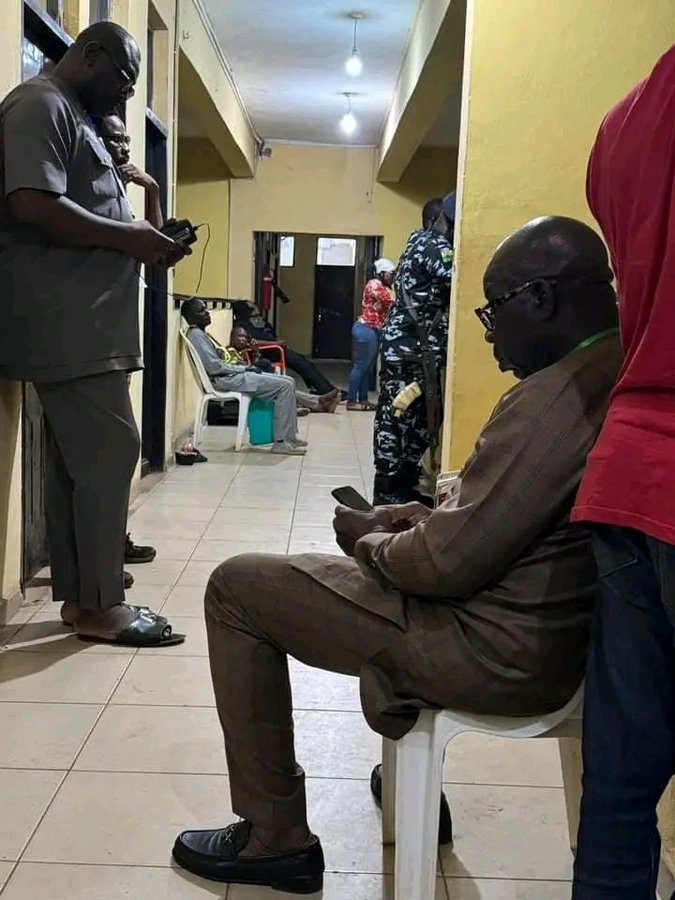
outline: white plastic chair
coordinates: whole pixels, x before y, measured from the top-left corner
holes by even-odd
[[[525,718],[513,718],[474,715],[446,710],[422,710],[412,730],[397,742],[384,739],[382,763],[383,809],[382,821],[383,843],[396,843],[395,876],[395,900],[434,900],[438,847],[439,801],[442,788],[442,772],[446,747],[453,738],[464,732],[475,732],[516,739],[550,737],[561,738],[560,745],[571,848],[575,849],[581,790],[581,772],[580,748],[583,684],[572,699],[558,711],[544,716]]]
[[[197,403],[194,427],[194,446],[197,447],[201,441],[207,414],[208,402],[212,400],[236,400],[239,404],[239,410],[235,451],[241,451],[244,442],[246,433],[248,412],[251,399],[249,395],[236,392],[220,392],[215,389],[206,371],[197,351],[188,338],[186,331],[181,330],[180,334],[187,352],[192,371],[200,391]]]

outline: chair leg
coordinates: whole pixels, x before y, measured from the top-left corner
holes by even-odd
[[[237,431],[235,446],[235,452],[238,452],[242,449],[245,438],[247,425],[248,412],[250,401],[248,396],[241,395],[239,403],[239,411]]]
[[[582,768],[581,745],[579,738],[559,738],[558,742],[563,778],[563,783],[565,798],[570,846],[572,851],[576,852],[577,836],[579,825],[582,784]]]
[[[437,746],[434,737],[435,713],[425,710],[420,713],[416,727],[398,742],[396,766],[396,833],[395,900],[430,900],[434,897],[438,847],[439,801],[442,784],[442,768],[445,745]]]
[[[207,408],[208,400],[205,394],[201,394],[197,402],[193,438],[193,444],[195,448],[201,443],[203,436],[204,420]]]
[[[395,843],[395,827],[396,817],[395,813],[396,801],[396,767],[397,747],[396,742],[384,738],[382,742],[382,843],[386,845]]]

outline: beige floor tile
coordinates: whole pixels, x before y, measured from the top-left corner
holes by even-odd
[[[295,725],[296,758],[309,777],[369,779],[373,766],[381,760],[381,738],[369,729],[362,714],[358,712],[318,711],[299,710],[294,713]]]
[[[394,890],[393,877],[389,876],[327,873],[324,879],[324,888],[320,900],[394,900]],[[244,886],[232,886],[226,900],[274,900],[280,895],[268,889]],[[438,878],[435,900],[446,900],[447,896],[442,879]],[[290,900],[302,896],[295,894],[283,894]]]
[[[199,706],[210,707],[215,706],[208,659],[203,657],[166,657],[158,656],[138,656],[133,661],[111,700],[113,704],[165,706]]]
[[[247,542],[255,543],[263,547],[266,540],[270,535],[274,535],[275,539],[287,540],[290,534],[292,510],[290,506],[286,514],[287,518],[283,523],[258,521],[251,521],[250,514],[264,514],[265,510],[247,510],[245,515],[240,515],[240,511],[228,511],[229,521],[224,519],[215,524],[210,525],[203,536],[207,540],[241,540],[244,535]],[[224,509],[219,512],[226,512]]]
[[[336,501],[324,501],[313,508],[296,508],[293,521],[292,538],[297,529],[311,527],[312,531],[319,529],[323,533],[327,528],[332,532],[332,524],[335,514]],[[331,543],[333,538],[331,533],[326,541],[320,543]]]
[[[130,590],[126,591],[126,599],[128,603],[148,606],[153,610],[158,611],[165,601],[172,589],[172,585],[165,584],[161,585],[135,584]],[[128,567],[132,569],[132,575],[134,567]]]
[[[208,656],[208,651],[206,629],[203,617],[186,617],[171,615],[170,621],[175,633],[181,633],[186,635],[186,640],[181,644],[175,646],[159,648],[153,647],[138,650],[137,656]]]
[[[145,510],[161,507],[177,507],[181,509],[185,507],[198,508],[204,510],[214,510],[218,506],[226,492],[226,488],[205,485],[199,489],[179,490],[174,489],[170,486],[162,486],[153,492],[143,506]]]
[[[380,815],[370,794],[368,780],[307,779],[308,820],[311,828],[321,839],[325,857],[327,870],[346,873],[391,873],[393,869],[393,849],[382,847]]]
[[[98,704],[105,703],[121,677],[133,654],[86,654],[63,656],[54,653],[13,651],[4,653],[0,667],[0,701],[56,702]]]
[[[453,813],[454,847],[441,850],[445,875],[468,875],[474,878],[500,878],[554,880],[567,880],[571,878],[572,858],[569,848],[563,791],[555,788],[503,787],[475,785],[446,785],[445,789]]]
[[[358,679],[328,672],[310,667],[291,659],[289,664],[293,694],[293,704],[295,709],[309,709],[345,711],[353,711],[357,712],[361,711]]]
[[[280,535],[272,532],[261,542],[230,540],[203,540],[198,544],[191,561],[208,560],[215,564],[238,555],[250,553],[285,553],[288,543],[288,538],[285,532]]]
[[[204,589],[198,586],[174,587],[168,595],[166,601],[159,606],[158,610],[165,616],[172,619],[173,616],[203,618],[204,612]]]
[[[206,586],[214,569],[218,565],[212,561],[204,560],[192,560],[187,563],[176,584],[177,587],[198,587],[203,590]]]
[[[0,769],[0,796],[3,800],[0,804],[0,861],[16,861],[48,806],[64,777],[65,773],[58,771],[37,771],[6,769]]]
[[[447,746],[443,780],[449,782],[556,787],[562,787],[562,776],[557,740],[546,739],[528,740],[507,740],[479,734],[462,734]]]
[[[188,507],[184,509],[176,508],[165,508],[145,511],[143,508],[137,513],[132,516],[128,526],[135,541],[140,541],[152,544],[152,539],[158,537],[185,540],[199,540],[206,529],[209,519],[203,519],[196,521],[185,517],[183,513],[192,509]],[[212,514],[209,510],[209,518]]]
[[[336,553],[341,553],[337,545],[333,528],[327,525],[322,526],[298,525],[292,528],[289,546],[289,553],[300,552],[329,552],[334,549]]]
[[[202,524],[209,522],[213,515],[213,510],[196,507],[187,507],[183,506],[173,507],[167,506],[151,509],[147,503],[131,518],[129,529],[132,534],[139,523],[148,523],[155,526],[158,533],[164,532],[166,528],[178,521],[185,523]]]
[[[224,774],[226,769],[223,735],[215,710],[202,708],[145,706],[111,706],[106,709],[77,760],[75,769],[86,771],[111,771]]]
[[[198,539],[192,539],[166,538],[156,533],[143,535],[143,541],[136,535],[132,536],[136,543],[148,544],[155,547],[157,551],[157,560],[188,560],[192,555],[198,543]],[[127,568],[133,574],[139,567],[139,565],[132,565]]]
[[[262,526],[268,529],[272,526],[284,527],[290,525],[293,511],[292,506],[288,504],[276,507],[268,504],[268,507],[261,508],[238,506],[236,508],[220,509],[216,512],[211,523],[211,529],[235,524],[238,528],[238,538],[241,538],[242,531],[250,526]]]
[[[64,625],[60,617],[58,604],[51,604],[35,614],[32,619],[17,632],[7,644],[12,651],[37,651],[49,653],[81,655],[86,654],[129,655],[129,648],[102,643],[85,642],[79,639],[72,629]]]
[[[15,864],[11,862],[0,862],[0,892],[8,879],[11,872]]]
[[[0,720],[2,724],[2,736],[0,740],[0,768],[13,768],[66,769],[71,766],[79,750],[94,724],[103,707],[98,705],[43,703],[0,703]]]
[[[151,563],[138,566],[135,566],[132,573],[135,580],[135,584],[139,586],[146,585],[155,585],[162,586],[175,584],[182,573],[186,565],[185,561],[162,559],[159,558]]]
[[[571,890],[571,884],[563,882],[543,881],[516,881],[494,880],[446,879],[449,900],[570,900]]]
[[[3,900],[38,900],[43,897],[52,900],[207,900],[211,898],[223,899],[226,886],[197,879],[179,870],[171,868],[78,865],[74,866],[36,863],[20,863],[3,895]]]
[[[180,831],[192,827],[213,828],[232,820],[227,776],[71,772],[31,841],[23,857],[26,862],[46,862],[157,866],[169,866],[172,844]]]

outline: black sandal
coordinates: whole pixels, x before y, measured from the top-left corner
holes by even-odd
[[[81,640],[138,648],[175,646],[184,643],[186,636],[182,634],[174,634],[172,627],[165,618],[154,613],[146,607],[134,607],[136,617],[113,639],[103,638],[91,635],[77,634]]]

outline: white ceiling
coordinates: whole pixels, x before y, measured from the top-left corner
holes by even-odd
[[[398,74],[420,0],[351,0],[312,0],[202,0],[256,130],[263,139],[331,144],[340,143],[376,145],[391,101]],[[365,18],[358,24],[359,48],[364,64],[362,76],[353,79],[345,73],[344,64],[351,51],[353,35],[352,11],[364,13]],[[346,138],[338,128],[339,119],[346,111],[345,91],[356,92],[352,105],[360,127],[352,137]]]

